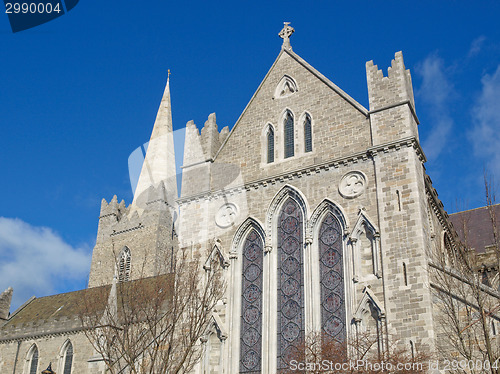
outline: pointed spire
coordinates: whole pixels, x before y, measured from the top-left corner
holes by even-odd
[[[147,148],[146,154],[134,196],[133,204],[140,206],[144,206],[147,201],[147,193],[145,193],[150,186],[157,187],[163,180],[167,188],[168,194],[167,203],[173,206],[177,197],[177,189],[175,159],[173,135],[173,130],[171,106],[170,91],[169,84],[170,70],[168,70],[168,76],[166,85],[153,129],[150,141]]]

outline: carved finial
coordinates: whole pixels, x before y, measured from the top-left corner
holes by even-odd
[[[294,32],[295,31],[293,27],[289,26],[291,22],[284,22],[284,26],[282,30],[280,31],[279,36],[283,39],[283,43],[282,48],[292,49],[291,48],[290,39],[290,37]]]
[[[170,69],[168,69],[168,78],[169,78],[171,73]]]

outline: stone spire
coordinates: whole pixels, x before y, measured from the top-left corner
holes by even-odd
[[[287,49],[291,50],[292,48],[290,42],[290,37],[294,32],[295,31],[293,27],[289,26],[291,22],[284,22],[284,26],[282,30],[280,31],[279,35],[283,40],[282,49]]]
[[[157,188],[163,182],[167,191],[167,202],[170,206],[174,206],[175,200],[178,196],[177,189],[175,159],[173,133],[170,92],[169,83],[170,71],[169,69],[167,82],[163,97],[160,104],[150,140],[148,144],[145,158],[134,195],[133,205],[144,207],[148,199],[148,195],[147,191],[152,187]]]

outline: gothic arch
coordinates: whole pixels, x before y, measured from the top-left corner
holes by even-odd
[[[311,215],[311,217],[308,222],[306,234],[308,238],[312,238],[313,228],[317,226],[319,222],[323,219],[325,214],[329,211],[332,212],[339,221],[344,231],[344,235],[348,233],[349,228],[349,224],[347,220],[347,216],[341,206],[335,202],[329,199],[324,199],[315,209]]]
[[[277,160],[276,149],[277,139],[276,128],[272,123],[268,122],[262,129],[261,138],[261,161],[262,165],[272,164]]]
[[[301,208],[304,216],[304,222],[306,224],[309,210],[309,205],[304,195],[301,191],[294,187],[290,185],[286,184],[276,193],[271,202],[268,208],[266,218],[266,237],[270,243],[272,237],[273,227],[276,224],[277,216],[280,212],[282,206],[287,199],[289,197],[295,200]]]
[[[60,349],[59,356],[58,373],[65,374],[71,374],[72,372],[73,363],[74,347],[70,339],[67,339],[63,344]]]
[[[262,369],[264,364],[265,349],[264,348],[265,332],[262,327],[264,320],[265,301],[264,294],[266,274],[264,251],[265,243],[265,233],[260,222],[250,216],[239,226],[233,238],[229,259],[231,263],[229,289],[230,300],[229,307],[230,323],[229,334],[229,357],[234,358],[229,362],[230,372],[253,372],[243,368],[243,360],[248,359],[244,362],[250,368],[249,360],[254,359],[260,362],[258,367]],[[244,308],[257,312],[257,320],[250,321],[245,316]],[[254,244],[252,248],[258,251],[251,253],[255,256],[250,258],[244,254],[248,246]],[[249,331],[255,333],[251,338],[257,339],[253,344],[246,340],[247,344],[243,345],[242,341],[247,338]],[[254,356],[247,356],[248,352],[255,352]],[[252,277],[248,278],[247,270],[251,272]],[[249,295],[257,299],[249,301]],[[255,270],[248,270],[250,266]]]
[[[315,151],[314,142],[314,120],[312,114],[308,111],[304,111],[300,116],[297,122],[298,129],[297,133],[298,137],[297,141],[299,145],[299,154],[309,154]],[[306,127],[306,122],[309,118],[309,131]]]
[[[353,321],[356,327],[356,333],[359,334],[370,332],[374,334],[377,340],[378,346],[378,352],[383,352],[384,348],[383,329],[385,317],[385,311],[382,305],[376,296],[370,288],[366,287],[363,291],[363,295],[359,303],[353,316]],[[374,331],[370,331],[371,328]]]
[[[362,207],[359,212],[357,221],[352,231],[351,238],[350,237],[353,248],[354,256],[354,276],[356,280],[362,276],[369,275],[365,268],[364,272],[362,263],[363,259],[363,248],[361,248],[362,242],[367,240],[370,245],[370,251],[372,266],[371,274],[379,278],[381,277],[380,248],[380,237],[379,230]]]
[[[275,98],[279,99],[280,98],[288,97],[288,96],[292,95],[298,91],[298,87],[296,81],[290,76],[285,74],[280,80],[277,85],[275,90],[274,97]]]
[[[26,359],[23,372],[26,374],[37,374],[38,372],[39,352],[38,347],[36,343],[33,343],[28,350],[26,355]]]
[[[309,259],[310,291],[311,297],[309,302],[310,318],[309,322],[313,331],[329,332],[331,337],[336,340],[341,341],[346,338],[349,328],[347,321],[352,309],[351,301],[354,293],[352,282],[352,255],[348,248],[348,222],[345,214],[341,206],[328,199],[324,199],[316,208],[312,214],[308,226],[308,241],[310,249],[307,253]],[[334,240],[330,241],[323,235],[328,235]],[[336,261],[330,260],[333,258],[340,258]],[[335,328],[336,334],[332,333]],[[337,327],[333,326],[334,321]],[[337,307],[333,308],[334,303]]]

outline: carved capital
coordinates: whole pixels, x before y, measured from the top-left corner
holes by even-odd
[[[264,253],[266,253],[266,254],[271,252],[272,250],[272,246],[270,245],[266,245],[264,249]]]

